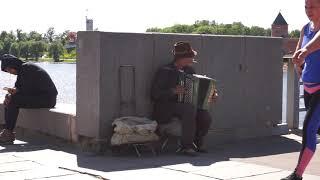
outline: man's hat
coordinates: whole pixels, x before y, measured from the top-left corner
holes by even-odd
[[[197,52],[193,49],[192,48],[190,44],[191,43],[185,42],[178,42],[174,44],[174,50],[172,51],[175,58],[175,59],[180,58],[194,58],[197,54]]]

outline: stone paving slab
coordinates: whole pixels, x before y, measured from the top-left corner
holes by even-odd
[[[43,178],[58,177],[68,175],[73,175],[78,173],[71,171],[69,171],[52,167],[39,167],[41,168],[37,168],[30,170],[14,172],[9,172],[1,174],[0,175],[0,179],[12,179],[10,178],[19,179],[38,179]]]
[[[241,163],[239,166],[239,162],[236,162],[236,165],[233,165],[233,161],[228,162],[225,166],[214,167],[216,166],[209,166],[209,167],[199,171],[194,172],[192,173],[197,174],[209,177],[226,180],[227,179],[233,179],[245,177],[248,177],[256,175],[260,175],[269,173],[273,173],[282,171],[283,170],[268,167],[264,166],[261,166],[253,164]]]
[[[2,155],[1,153],[0,156],[0,164],[10,163],[15,162],[26,161],[22,158],[11,155],[7,154]]]
[[[39,168],[41,165],[37,163],[30,161],[22,161],[20,162],[14,162],[2,164],[0,164],[0,173],[13,172],[22,171],[31,170],[37,168]]]
[[[231,168],[243,165],[244,164],[240,162],[228,161],[224,161],[220,162],[217,162],[208,166],[196,166],[189,163],[166,166],[163,166],[163,168],[179,171],[186,172],[195,172],[203,170],[206,171],[209,167],[212,169],[218,169]]]
[[[172,170],[161,168],[153,168],[149,169],[132,170],[128,171],[121,171],[105,173],[105,177],[106,177],[112,180],[130,180],[128,179],[137,180],[151,180],[149,179],[156,180],[172,180],[176,179],[187,180],[216,180],[216,179],[199,175]]]
[[[267,174],[255,176],[243,178],[239,178],[235,180],[278,180],[287,176],[292,172],[286,171],[282,171],[280,172],[279,172]],[[320,178],[319,176],[308,175],[304,175],[303,180],[319,180]]]
[[[79,174],[77,174],[75,175],[60,176],[58,177],[45,178],[37,179],[38,180],[98,180],[102,178],[100,178],[87,175]]]
[[[52,150],[50,149],[46,149],[42,150],[38,150],[29,152],[20,152],[16,155],[22,158],[38,162],[38,163],[50,165],[58,167],[63,165],[64,166],[69,166],[67,167],[73,166],[77,166],[77,156],[73,154],[70,154],[65,152]]]

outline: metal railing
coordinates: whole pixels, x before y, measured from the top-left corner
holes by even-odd
[[[299,105],[300,97],[301,99],[300,92],[300,84],[298,76],[295,70],[294,65],[291,60],[293,58],[290,56],[285,56],[283,60],[288,62],[287,75],[287,91],[286,120],[289,129],[298,129],[299,127],[299,114],[300,110],[302,111],[305,109],[300,109]]]

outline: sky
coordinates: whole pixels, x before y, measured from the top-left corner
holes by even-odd
[[[21,29],[25,32],[29,32],[34,30],[44,34],[49,27],[54,27],[57,32],[63,32],[64,30],[79,31],[85,30],[85,22],[86,16],[94,20],[94,29],[98,28],[99,31],[119,32],[145,32],[147,28],[154,27],[167,27],[176,24],[192,24],[197,20],[214,20],[218,23],[222,23],[226,24],[234,22],[241,22],[247,26],[251,26],[255,25],[260,27],[269,28],[279,12],[281,12],[289,25],[289,30],[301,29],[308,21],[304,11],[304,0],[203,0],[133,0],[0,0],[1,4],[0,17],[0,31],[6,30],[7,31]]]

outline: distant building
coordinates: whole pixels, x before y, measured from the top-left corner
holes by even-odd
[[[273,37],[280,37],[284,38],[283,41],[283,47],[282,45],[283,54],[286,55],[292,54],[294,53],[299,39],[297,38],[289,38],[288,26],[289,26],[288,24],[281,13],[280,11],[278,15],[272,24],[271,35]]]
[[[93,19],[88,19],[86,16],[86,31],[93,31]]]
[[[75,49],[76,47],[77,33],[75,32],[69,32],[67,36],[67,40],[68,40],[65,46],[66,49]]]
[[[289,36],[288,33],[288,25],[286,21],[282,15],[280,11],[278,15],[279,16],[277,16],[272,25],[272,31],[271,36],[274,37],[280,37],[287,38]]]

